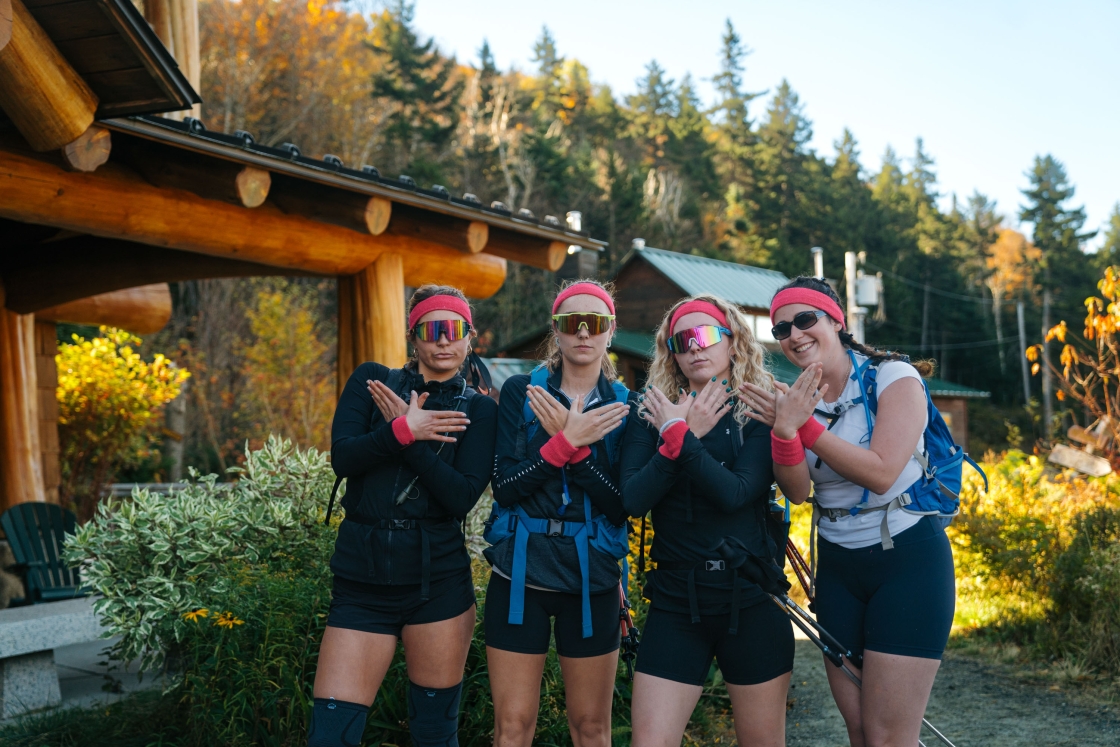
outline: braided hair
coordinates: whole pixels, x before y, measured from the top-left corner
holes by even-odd
[[[847,330],[841,329],[838,334],[841,342],[845,347],[867,357],[876,365],[886,361],[900,361],[909,363],[924,377],[930,377],[934,371],[934,364],[932,360],[911,361],[909,356],[891,351],[881,350],[858,342]],[[805,288],[822,293],[828,296],[843,308],[838,296],[828,283],[819,278],[807,276],[798,276],[781,287],[778,291],[794,288]]]

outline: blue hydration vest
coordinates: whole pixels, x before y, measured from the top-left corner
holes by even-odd
[[[923,468],[923,475],[883,509],[889,512],[892,507],[916,514],[937,516],[945,526],[959,513],[963,465],[966,460],[983,477],[986,491],[989,485],[985,473],[955,442],[947,425],[932,401],[924,378],[922,384],[926,395],[927,425],[924,434],[924,450],[915,450],[914,457]],[[852,404],[863,404],[870,440],[877,411],[877,393],[876,380],[878,365],[872,363],[870,358],[859,364],[853,352],[848,350],[854,371],[850,378],[858,383],[861,392]],[[860,503],[849,510],[853,516],[863,510],[876,510],[867,508],[870,491],[865,488]],[[884,550],[891,547],[884,517]]]
[[[483,536],[490,545],[496,545],[512,536],[514,542],[509,617],[508,624],[517,625],[523,624],[528,538],[531,533],[574,538],[582,579],[582,638],[592,637],[589,554],[590,546],[623,562],[623,577],[628,580],[628,523],[615,527],[602,513],[592,518],[591,504],[585,490],[583,503],[584,521],[574,522],[530,517],[519,504],[504,508],[495,501]],[[621,424],[603,439],[608,462],[616,464],[622,435],[626,425],[626,417]],[[526,396],[523,411],[523,422],[526,428],[526,446],[530,443],[540,426]],[[543,365],[533,370],[530,376],[530,385],[547,389],[548,369]],[[564,501],[557,511],[562,516],[571,501],[564,468],[560,467]],[[616,380],[612,385],[617,402],[628,403],[629,390]],[[596,455],[596,446],[591,446],[592,454]]]

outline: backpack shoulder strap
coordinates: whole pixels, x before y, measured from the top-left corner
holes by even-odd
[[[523,406],[522,418],[527,430],[526,435],[526,445],[531,442],[539,426],[537,419],[531,408],[529,398],[526,396]],[[538,386],[547,389],[547,384],[549,371],[545,365],[542,364],[531,371],[529,386]]]
[[[625,416],[617,427],[605,436],[604,441],[607,452],[608,461],[613,465],[617,460],[621,444],[622,435],[624,434],[628,416]],[[630,390],[623,384],[616,379],[611,385],[615,395],[616,401],[629,405]]]

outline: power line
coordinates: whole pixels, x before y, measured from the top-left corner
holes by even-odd
[[[865,261],[864,265],[880,271],[898,281],[916,288],[927,290],[933,294],[957,300],[966,300],[981,303],[987,305],[992,305],[992,300],[981,297],[959,294],[938,289],[925,283],[909,279],[901,276],[891,271]]]
[[[945,350],[964,349],[984,347],[1001,344],[999,339],[990,340],[965,343],[935,344],[927,344],[926,348],[931,351],[936,350]],[[870,344],[878,348],[893,349],[916,349],[921,348],[920,343],[883,343],[875,342]],[[1013,337],[1006,337],[1001,342],[1005,344],[1015,343],[1018,339],[1017,335]]]

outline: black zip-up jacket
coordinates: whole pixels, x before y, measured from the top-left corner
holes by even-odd
[[[585,491],[590,500],[593,516],[602,513],[613,524],[620,526],[627,519],[617,481],[619,464],[611,464],[603,441],[596,443],[592,454],[576,464],[564,466],[571,501],[563,515],[557,512],[564,502],[560,470],[544,460],[539,450],[551,439],[546,430],[540,426],[528,444],[523,409],[531,376],[522,374],[510,377],[501,388],[492,495],[500,506],[509,507],[519,503],[530,517],[576,522],[584,521],[583,502]],[[574,538],[531,534],[528,539],[526,574],[527,585],[542,589],[581,594],[581,576]],[[593,594],[617,588],[620,572],[616,559],[591,547],[589,555],[590,590]],[[500,575],[511,578],[514,544],[511,538],[485,550],[486,558]],[[588,410],[616,402],[616,397],[610,382],[601,373],[597,387],[600,400]],[[563,371],[559,368],[548,377],[548,391],[565,407],[570,407],[569,399],[559,390]]]
[[[695,567],[696,594],[700,615],[726,614],[731,611],[732,571],[704,571],[704,561],[719,559],[712,549],[723,536],[735,536],[761,557],[770,557],[765,514],[773,478],[769,427],[750,419],[742,430],[742,446],[736,449],[738,425],[730,411],[702,440],[687,432],[678,459],[671,460],[659,452],[660,438],[656,428],[637,416],[636,405],[631,411],[622,448],[621,473],[624,506],[630,515],[641,516],[652,510],[654,536],[649,558],[653,561],[673,566],[675,570],[657,570],[650,573],[643,593],[653,606],[673,612],[689,613],[688,571],[675,568]],[[760,589],[744,584],[740,593],[740,609],[757,603],[765,598]]]
[[[464,380],[459,376],[445,382],[425,382],[412,365],[402,369],[397,394],[408,402],[411,391],[430,393],[423,409],[464,411],[471,422],[455,444],[448,444],[437,454],[441,442],[419,440],[403,448],[381,415],[367,389],[366,380],[386,381],[391,369],[370,361],[359,366],[349,379],[339,401],[332,425],[332,465],[337,475],[348,478],[341,503],[347,515],[339,530],[331,567],[336,576],[372,584],[419,584],[422,580],[422,527],[429,544],[431,582],[470,568],[460,524],[482,494],[490,479],[496,423],[496,402],[467,388],[465,400],[458,400]],[[422,520],[417,527],[395,529],[392,520]],[[416,477],[409,499],[397,506],[396,498]]]

